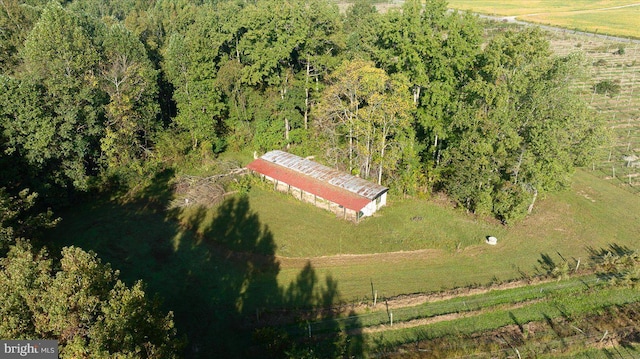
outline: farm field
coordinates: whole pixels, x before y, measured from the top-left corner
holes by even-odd
[[[504,1],[490,0],[482,0],[478,1],[472,0],[449,0],[448,3],[450,7],[458,9],[477,11],[484,13],[511,16],[545,12],[563,12],[583,10],[592,10],[636,4],[637,2],[630,0],[577,0],[568,2],[555,0],[541,0],[537,1],[517,0]]]
[[[612,136],[592,165],[577,171],[571,188],[539,199],[532,216],[510,227],[454,209],[444,198],[420,199],[389,198],[389,205],[376,216],[357,224],[336,220],[334,215],[255,183],[247,196],[232,196],[214,209],[166,210],[172,196],[171,173],[156,178],[154,186],[144,191],[141,200],[122,203],[108,199],[92,200],[71,210],[54,233],[57,246],[74,245],[93,251],[119,271],[126,282],[142,279],[164,302],[166,310],[174,311],[179,332],[189,334],[190,342],[205,351],[224,346],[241,347],[247,344],[224,324],[235,319],[234,329],[243,330],[281,309],[339,306],[358,308],[351,317],[333,317],[313,323],[315,330],[322,331],[322,325],[341,326],[375,345],[367,350],[381,351],[410,341],[490,331],[528,321],[542,322],[569,314],[573,317],[611,305],[624,305],[639,301],[636,291],[583,288],[584,277],[561,283],[563,293],[555,297],[521,288],[447,301],[424,307],[411,299],[416,292],[428,295],[454,290],[504,284],[542,274],[540,259],[545,255],[557,262],[566,260],[571,268],[588,267],[590,252],[615,244],[637,250],[640,230],[640,168],[627,158],[640,155],[640,45],[556,31],[550,34],[554,51],[560,54],[582,53],[587,63],[585,78],[576,79],[575,88],[608,122]],[[394,309],[397,322],[405,324],[392,331],[386,325],[388,314],[382,307],[382,300],[398,300],[408,294],[409,298]],[[468,306],[479,313],[415,327],[407,322],[458,313]],[[617,93],[597,93],[593,87],[604,80],[621,85]],[[574,312],[565,311],[570,296],[579,293]],[[498,246],[489,246],[483,242],[488,235],[499,237]],[[376,295],[379,301],[377,310],[366,307]],[[602,351],[584,354],[588,357],[607,354]],[[471,328],[468,333],[454,328]],[[638,349],[627,349],[634,356]],[[298,326],[291,331],[300,335]]]
[[[586,0],[566,2],[554,0],[540,1],[482,1],[452,0],[447,2],[451,8],[491,15],[514,17],[519,20],[575,30],[628,37],[640,38],[640,31],[637,26],[637,21],[640,3],[636,1],[590,1]]]
[[[610,138],[591,167],[604,180],[626,189],[629,193],[640,194],[640,123],[640,44],[607,40],[586,35],[576,35],[558,31],[550,33],[552,49],[558,54],[581,53],[586,61],[585,77],[575,80],[575,88],[587,103],[605,118],[610,130]],[[605,82],[614,84],[615,93],[597,93],[596,84]]]

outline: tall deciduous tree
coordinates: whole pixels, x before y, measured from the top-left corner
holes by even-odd
[[[38,7],[34,6],[41,1],[37,1],[26,5],[24,0],[3,0],[0,4],[0,73],[9,74],[13,72],[20,61],[19,52],[28,34],[37,20],[40,14]]]
[[[402,146],[413,143],[413,134],[410,123],[410,115],[413,108],[411,101],[406,78],[399,76],[389,77],[382,69],[376,68],[372,62],[357,60],[345,62],[328,77],[331,84],[324,91],[318,108],[319,130],[324,132],[331,143],[338,147],[346,146],[346,150],[333,153],[346,153],[348,167],[350,172],[356,173],[365,178],[373,177],[374,173],[377,180],[381,184],[384,171],[394,171],[402,156]],[[343,161],[340,155],[329,158],[336,164]]]
[[[532,211],[538,194],[565,186],[574,167],[585,163],[603,138],[601,122],[570,90],[569,85],[578,68],[580,59],[574,56],[553,58],[547,42],[538,30],[527,30],[520,32],[510,32],[493,40],[479,57],[476,76],[464,89],[465,107],[457,113],[450,127],[452,137],[446,150],[447,170],[445,181],[448,192],[461,203],[474,211],[494,214],[507,223]]]
[[[313,93],[319,92],[319,82],[332,70],[339,64],[339,55],[345,49],[344,36],[337,6],[322,0],[306,0],[303,5],[303,17],[302,21],[306,34],[302,44],[294,52],[293,57],[298,59],[298,71],[303,72],[304,84],[304,101],[303,118],[305,131],[309,126],[309,115],[314,99]]]
[[[294,69],[297,64],[296,54],[298,49],[302,48],[307,34],[308,27],[304,21],[304,2],[299,0],[289,1],[266,0],[250,5],[243,9],[242,22],[242,35],[237,46],[239,61],[243,64],[242,73],[243,82],[268,94],[277,91],[278,95],[277,113],[255,120],[261,122],[261,127],[271,129],[280,128],[282,142],[289,144],[291,140],[290,134],[294,120],[293,115],[298,118],[296,107],[298,96],[292,96],[291,90],[297,86]],[[272,98],[272,94],[265,96]]]
[[[349,59],[371,59],[376,47],[378,32],[381,21],[381,17],[374,5],[372,0],[355,0],[353,4],[346,10],[346,15],[344,18],[344,26],[347,55]]]
[[[194,21],[187,29],[185,33],[175,33],[169,38],[165,53],[164,69],[168,79],[175,87],[174,98],[177,104],[178,112],[175,121],[179,127],[188,131],[191,135],[193,148],[196,148],[203,140],[212,145],[214,151],[219,152],[224,148],[222,132],[224,125],[223,120],[226,108],[222,100],[222,91],[216,82],[216,77],[220,64],[221,59],[224,55],[223,48],[232,39],[234,34],[225,32],[223,24],[227,19],[222,19],[214,7],[202,5],[195,16]]]
[[[20,241],[10,249],[6,258],[0,259],[0,314],[5,320],[0,321],[0,336],[7,338],[36,338],[55,339],[59,341],[61,358],[89,357],[94,358],[133,357],[140,358],[176,358],[179,345],[173,325],[172,312],[166,315],[160,312],[158,303],[147,299],[141,281],[129,287],[118,279],[118,273],[100,261],[94,253],[88,253],[76,247],[67,247],[62,250],[62,257],[59,263],[53,261],[45,250],[35,251],[27,241]]]
[[[158,113],[157,96],[157,84],[156,71],[147,56],[143,45],[134,35],[121,25],[114,25],[108,30],[103,44],[104,58],[100,67],[100,71],[102,87],[109,97],[109,102],[106,106],[106,116],[105,133],[101,140],[101,149],[109,168],[118,168],[134,166],[149,150],[150,140],[156,129],[156,118]]]
[[[93,25],[80,19],[56,3],[52,3],[45,8],[41,17],[27,37],[22,53],[24,71],[20,76],[20,83],[13,87],[14,92],[8,97],[14,110],[7,114],[10,119],[5,126],[12,147],[21,151],[35,164],[45,167],[60,182],[72,182],[75,187],[84,188],[87,184],[88,173],[93,170],[97,155],[97,141],[103,132],[102,119],[103,94],[100,90],[97,72],[99,57],[98,49],[91,39],[96,37]]]
[[[447,127],[458,105],[460,89],[468,80],[468,72],[480,48],[480,30],[475,20],[471,16],[447,12],[446,1],[438,0],[419,1],[409,0],[404,3],[402,10],[389,12],[383,19],[378,34],[375,58],[388,73],[402,73],[409,78],[414,103],[417,107],[416,118],[421,134],[421,140],[429,151],[427,159],[437,165],[439,161],[439,150],[442,146],[442,141],[448,137]]]

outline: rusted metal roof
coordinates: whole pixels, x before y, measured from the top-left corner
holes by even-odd
[[[388,191],[388,188],[317,163],[286,152],[275,150],[267,153],[260,158],[247,165],[247,168],[316,195],[353,210],[359,211],[371,201]]]

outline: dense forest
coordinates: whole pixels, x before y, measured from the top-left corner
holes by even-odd
[[[573,168],[586,164],[606,134],[598,117],[571,90],[571,80],[580,74],[583,60],[578,56],[554,57],[542,32],[533,28],[485,35],[480,20],[468,13],[448,12],[445,0],[406,0],[401,9],[380,14],[369,0],[358,0],[343,13],[329,0],[75,0],[71,1],[5,0],[0,3],[0,248],[3,256],[0,282],[15,282],[19,272],[24,284],[0,298],[2,318],[15,317],[0,324],[3,337],[56,336],[67,343],[67,357],[83,352],[95,358],[114,354],[168,357],[180,351],[170,317],[159,314],[157,305],[147,300],[141,286],[126,287],[108,265],[78,248],[63,249],[59,264],[53,264],[45,249],[37,250],[22,238],[36,239],[44,228],[55,225],[56,216],[46,208],[72,204],[78,194],[93,191],[125,191],[168,168],[187,168],[201,157],[214,158],[220,154],[284,149],[390,187],[395,195],[423,197],[438,191],[474,214],[494,217],[508,225],[532,211],[539,195],[567,186]],[[75,283],[74,273],[89,273],[94,282]],[[135,338],[123,334],[140,323],[145,323]],[[87,310],[70,313],[66,299]],[[67,332],[69,320],[77,324],[80,332]],[[47,308],[41,305],[43,297],[53,298]]]

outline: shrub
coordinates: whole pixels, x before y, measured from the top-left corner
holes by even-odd
[[[604,59],[600,59],[592,64],[594,65],[592,66],[602,67],[600,66],[605,66],[607,65],[607,61]]]
[[[636,250],[632,250],[628,247],[620,246],[616,244],[612,244],[609,248],[598,250],[591,250],[591,260],[595,267],[600,278],[607,280],[613,285],[620,286],[635,287],[640,284],[640,252]]]
[[[557,262],[552,259],[548,254],[542,254],[540,259],[538,259],[538,263],[540,267],[544,274],[550,277],[560,280],[568,277],[570,271],[569,264],[566,259],[561,256],[561,260]]]
[[[594,85],[594,91],[599,94],[603,94],[607,95],[611,97],[619,93],[621,88],[619,81],[607,80],[602,80]]]

